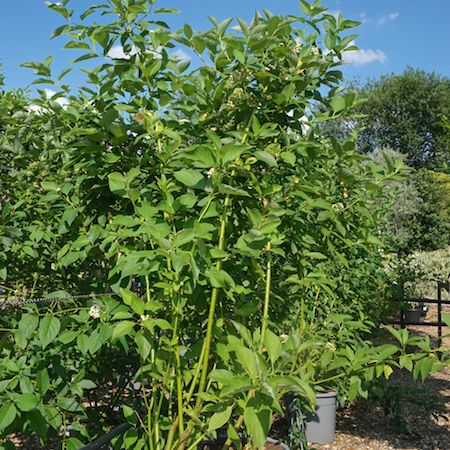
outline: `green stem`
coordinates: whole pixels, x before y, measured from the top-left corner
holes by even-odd
[[[207,330],[205,340],[205,351],[203,357],[202,367],[198,392],[200,394],[204,392],[207,377],[212,337],[212,333],[214,322],[215,311],[219,294],[219,288],[213,287],[211,294],[211,299],[208,317]],[[227,221],[227,211],[230,204],[230,197],[227,196],[224,203],[224,208],[221,220],[218,249],[221,250],[225,250],[225,236]],[[196,402],[195,409],[196,414],[198,414],[201,408],[202,403],[202,399],[200,395],[198,395]],[[217,270],[221,270],[222,262],[220,259],[216,265]]]
[[[167,450],[171,450],[173,447],[173,443],[175,434],[177,427],[177,420],[175,420],[172,424],[170,428],[166,444],[165,449]]]
[[[32,288],[30,294],[30,298],[33,298],[35,292],[38,279],[38,275],[37,273],[33,273],[33,277],[34,279]]]
[[[269,312],[270,297],[272,268],[271,247],[270,241],[267,245],[268,256],[266,272],[265,293],[263,314],[261,330],[261,338],[260,345],[262,348],[264,340],[267,327],[268,324]]]
[[[195,387],[197,386],[197,382],[200,374],[200,370],[202,366],[202,362],[204,357],[205,347],[205,343],[203,343],[201,353],[199,359],[191,384],[186,400],[187,405],[190,401],[194,393]]]
[[[181,360],[178,345],[176,348],[176,367],[177,389],[177,393],[178,415],[178,423],[180,437],[184,432],[184,416],[183,393],[182,375],[181,368]]]
[[[234,426],[234,430],[235,429],[237,433],[242,426],[244,422],[244,417],[242,414],[237,420]],[[232,444],[232,439],[228,437],[223,447],[223,449],[225,449],[229,448]]]
[[[199,360],[199,364],[190,388],[188,396],[188,402],[193,394],[199,374],[201,372],[194,413],[197,417],[199,415],[203,401],[200,394],[205,391],[207,377],[212,337],[212,333],[214,321],[215,312],[217,304],[219,292],[219,288],[213,288],[211,292],[210,305],[208,316],[207,329],[205,338]],[[227,222],[227,212],[230,205],[230,197],[227,195],[224,202],[224,207],[220,223],[218,247],[221,251],[225,249],[225,237]],[[191,421],[184,435],[180,437],[180,441],[179,450],[183,450],[185,447],[187,439],[191,435],[194,425],[192,421]],[[221,270],[222,262],[220,259],[216,264],[216,269]]]
[[[178,330],[180,318],[179,304],[178,303],[176,314],[175,321],[172,338],[172,341],[176,340],[175,351],[175,367],[176,381],[177,397],[178,419],[178,423],[180,437],[184,432],[184,416],[183,393],[183,388],[181,366],[180,349],[179,347]]]
[[[313,383],[316,385],[322,384],[337,379],[341,378],[345,376],[348,376],[348,374],[343,372],[337,375],[324,379],[319,380]]]
[[[304,331],[305,327],[305,302],[304,295],[302,295],[301,300],[300,319],[300,334],[302,335]]]
[[[150,295],[150,288],[149,279],[148,275],[145,276],[146,288],[146,295],[147,303],[150,303],[151,298]]]

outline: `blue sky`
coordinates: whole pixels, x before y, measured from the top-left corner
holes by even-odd
[[[348,65],[344,71],[348,80],[357,77],[363,80],[391,72],[400,73],[407,65],[450,76],[450,0],[434,0],[426,2],[419,0],[323,0],[323,4],[334,12],[341,11],[345,17],[361,21],[362,25],[358,30],[360,37],[356,40],[360,50],[352,55]],[[55,28],[63,23],[63,17],[48,10],[43,0],[21,0],[7,1],[3,0],[1,8],[0,21],[0,59],[6,79],[7,88],[27,86],[33,79],[32,71],[18,67],[22,62],[32,60],[42,60],[51,53],[56,55],[55,68],[60,71],[69,59],[75,56],[70,50],[62,51],[63,42],[57,39],[50,42],[49,37]],[[171,23],[175,28],[188,21],[195,29],[201,30],[209,26],[208,14],[220,19],[236,16],[249,20],[256,9],[266,8],[275,13],[297,14],[299,1],[295,0],[159,0],[158,5],[175,7],[182,10],[182,14],[171,17]],[[85,7],[102,2],[93,0],[72,0],[72,4]],[[80,75],[74,75],[69,78],[71,83],[78,84],[82,79]]]

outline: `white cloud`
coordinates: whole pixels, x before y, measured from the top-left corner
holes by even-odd
[[[364,24],[371,21],[372,20],[368,19],[367,14],[366,12],[361,12],[363,13],[360,13],[356,16],[356,20]]]
[[[68,99],[64,97],[59,97],[55,99],[55,102],[59,104],[64,107],[65,106],[69,105],[70,102],[69,99]],[[50,89],[45,89],[45,93],[47,97],[48,98],[52,98],[56,93],[56,92]]]
[[[117,45],[111,48],[105,57],[112,59],[122,59],[129,60],[130,58],[138,53],[138,49],[134,46],[132,47],[130,52],[127,55],[124,51],[123,46]],[[145,53],[153,55],[155,59],[162,59],[162,53],[163,47],[159,47],[155,50],[150,50]]]
[[[352,51],[345,52],[344,57],[344,61],[357,66],[368,64],[377,61],[381,63],[381,64],[385,64],[387,60],[387,57],[384,52],[378,49],[375,50],[371,49],[360,49]]]
[[[108,52],[106,56],[111,59],[130,59],[130,58],[134,53],[132,49],[131,54],[125,54],[124,51],[123,46],[120,45],[116,45],[111,48]]]
[[[343,59],[347,62],[356,66],[360,66],[374,62],[379,62],[384,65],[388,59],[384,52],[379,49],[374,50],[372,49],[357,49],[359,50],[347,51],[343,53]],[[350,45],[355,45],[355,43],[351,41]]]
[[[398,12],[393,12],[382,16],[377,19],[369,18],[366,12],[361,12],[356,16],[357,20],[361,22],[363,24],[374,24],[378,26],[380,26],[384,25],[389,22],[395,21],[400,15],[400,13]]]
[[[32,112],[39,114],[43,113],[45,110],[44,108],[38,105],[34,104],[30,104],[28,107],[28,109],[31,113]]]
[[[49,110],[45,107],[43,107],[39,105],[34,104],[30,104],[28,108],[29,111],[38,114],[42,114]],[[70,104],[70,100],[64,97],[59,97],[53,100],[64,108]],[[47,99],[52,99],[52,98],[56,93],[56,92],[50,89],[45,89],[44,91]]]
[[[400,13],[398,12],[394,12],[383,16],[378,19],[377,19],[376,23],[380,26],[385,24],[388,22],[395,21],[400,15]]]
[[[173,57],[179,62],[183,62],[190,61],[191,59],[191,58],[184,50],[180,49],[179,49],[174,52],[170,55]]]

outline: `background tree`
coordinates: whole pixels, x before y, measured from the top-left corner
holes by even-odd
[[[429,168],[438,168],[449,159],[448,141],[449,137],[449,129],[444,126],[442,119],[449,116],[450,110],[450,80],[446,77],[433,72],[429,73],[419,69],[407,68],[403,74],[399,75],[392,74],[383,76],[378,80],[372,80],[357,89],[361,97],[368,99],[357,107],[357,112],[367,115],[358,119],[358,124],[361,128],[359,139],[359,147],[362,153],[369,153],[380,148],[389,147],[406,155],[407,164],[416,168],[425,166]]]

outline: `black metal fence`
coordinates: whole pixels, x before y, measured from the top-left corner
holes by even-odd
[[[442,305],[450,305],[450,300],[443,300],[443,293],[445,291],[450,292],[450,280],[445,282],[437,281],[437,298],[412,298],[405,296],[404,284],[400,283],[399,290],[399,297],[395,300],[400,303],[400,315],[399,319],[394,319],[386,321],[390,324],[396,324],[401,326],[401,328],[406,328],[406,325],[416,325],[428,327],[437,327],[438,331],[438,345],[440,346],[442,342],[442,329],[448,325],[442,320]],[[402,307],[405,303],[428,304],[437,304],[437,321],[429,322],[431,321],[406,321],[404,308]]]

